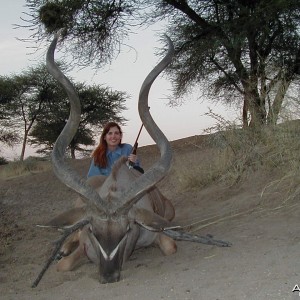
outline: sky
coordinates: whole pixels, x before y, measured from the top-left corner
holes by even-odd
[[[155,55],[157,49],[162,46],[158,32],[162,26],[157,24],[131,36],[127,44],[132,47],[124,47],[114,62],[95,73],[93,69],[74,70],[70,73],[74,82],[84,82],[88,84],[99,84],[110,87],[114,90],[123,91],[131,96],[125,103],[127,109],[122,115],[128,120],[123,127],[123,142],[134,144],[137,135],[141,124],[137,108],[138,95],[143,81],[155,65],[159,62],[159,58]],[[150,91],[149,98],[150,111],[155,121],[170,141],[180,139],[185,137],[203,134],[205,129],[214,125],[216,121],[210,117],[205,115],[210,109],[228,119],[232,119],[234,113],[222,106],[217,106],[207,101],[197,100],[198,91],[186,97],[184,103],[180,107],[168,107],[168,98],[171,94],[171,83],[161,74],[154,83]],[[25,0],[0,0],[1,5],[0,32],[0,76],[7,76],[20,73],[46,59],[42,53],[34,54],[27,44],[17,39],[29,37],[30,33],[27,29],[14,28],[14,24],[23,24],[20,18],[26,16],[22,13],[26,11]],[[149,145],[155,143],[144,129],[139,137],[139,146]],[[16,147],[5,151],[4,156],[11,158],[17,158],[20,154],[20,147]],[[28,148],[24,157],[34,154],[33,150]],[[101,132],[99,128],[99,137]]]

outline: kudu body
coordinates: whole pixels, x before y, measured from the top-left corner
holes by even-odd
[[[122,265],[136,248],[148,246],[154,243],[158,244],[164,254],[171,254],[176,252],[176,245],[173,239],[163,234],[163,230],[173,227],[170,221],[174,218],[174,209],[170,201],[163,196],[155,186],[167,173],[171,165],[172,154],[169,142],[155,123],[150,115],[148,105],[148,96],[150,88],[155,79],[166,67],[170,62],[174,51],[172,43],[168,37],[169,49],[163,60],[149,73],[141,88],[138,105],[140,117],[146,129],[158,146],[161,155],[159,160],[143,174],[141,174],[128,166],[124,157],[117,161],[113,168],[112,172],[106,179],[102,176],[91,177],[88,181],[84,180],[69,167],[65,161],[64,156],[65,151],[75,134],[80,120],[80,101],[71,83],[58,68],[54,61],[54,53],[60,33],[56,33],[47,53],[47,66],[50,74],[60,82],[68,94],[71,106],[68,122],[56,141],[52,154],[52,162],[54,171],[59,179],[65,184],[80,194],[85,204],[64,213],[51,221],[47,225],[62,227],[77,225],[82,221],[82,228],[69,237],[63,246],[62,251],[66,256],[61,259],[57,265],[58,270],[70,270],[80,263],[85,256],[99,266],[100,282],[105,283],[119,281]]]

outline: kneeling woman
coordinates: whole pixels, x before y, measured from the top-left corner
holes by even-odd
[[[99,144],[93,152],[92,155],[92,161],[88,173],[87,177],[93,177],[91,176],[101,175],[108,176],[111,172],[111,170],[115,162],[122,156],[126,156],[133,167],[143,173],[143,169],[140,167],[138,159],[136,155],[132,153],[133,148],[130,144],[122,143],[122,132],[121,128],[117,123],[113,122],[108,122],[105,126],[101,135]]]

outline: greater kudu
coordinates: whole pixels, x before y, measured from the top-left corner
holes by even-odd
[[[53,169],[58,178],[66,185],[80,194],[85,204],[70,210],[51,220],[47,225],[64,228],[66,232],[62,238],[58,241],[52,255],[31,287],[36,287],[45,272],[61,248],[65,256],[57,264],[59,270],[72,270],[85,256],[98,265],[101,283],[118,282],[123,264],[136,248],[148,246],[153,243],[158,244],[163,253],[167,255],[176,252],[176,245],[173,239],[189,241],[225,247],[230,246],[230,243],[212,239],[211,236],[202,237],[171,229],[175,227],[171,222],[175,214],[174,208],[169,200],[161,194],[155,185],[165,177],[171,166],[172,154],[170,143],[151,117],[148,105],[148,96],[150,88],[155,79],[167,66],[171,61],[174,51],[172,40],[167,37],[169,48],[167,53],[160,63],[152,70],[146,78],[141,88],[138,103],[139,115],[146,129],[157,145],[160,151],[160,159],[142,175],[128,166],[124,157],[119,160],[114,166],[111,174],[107,178],[99,176],[86,180],[82,178],[66,163],[64,155],[67,147],[76,133],[80,120],[80,101],[71,82],[65,77],[55,63],[54,54],[60,33],[59,31],[55,36],[47,52],[47,65],[49,73],[63,86],[68,95],[71,106],[69,118],[63,130],[57,139],[52,154]],[[75,250],[70,247],[75,239],[76,245]]]
[[[138,103],[139,115],[146,129],[157,145],[160,151],[160,159],[142,175],[127,165],[126,158],[122,158],[115,164],[111,174],[103,181],[103,177],[93,178],[90,183],[80,177],[66,162],[64,157],[65,151],[77,131],[80,120],[80,101],[71,82],[62,73],[54,61],[54,54],[60,33],[56,33],[47,53],[47,67],[49,72],[64,88],[68,95],[71,106],[69,118],[63,130],[57,139],[52,154],[52,161],[54,172],[63,183],[80,194],[84,200],[85,205],[71,210],[51,221],[48,225],[54,225],[60,227],[82,224],[79,239],[78,247],[70,254],[59,261],[58,270],[71,270],[85,254],[89,259],[99,266],[100,282],[105,283],[119,281],[123,262],[129,257],[135,248],[147,246],[155,242],[159,245],[164,254],[171,254],[176,252],[176,245],[173,239],[163,234],[163,230],[172,227],[170,222],[174,216],[174,209],[170,201],[163,197],[154,185],[164,178],[170,168],[172,156],[170,143],[151,117],[148,106],[148,96],[150,88],[155,79],[166,67],[171,61],[174,51],[172,41],[167,37],[169,48],[167,53],[160,63],[147,76],[141,88]]]

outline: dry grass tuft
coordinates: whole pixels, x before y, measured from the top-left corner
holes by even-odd
[[[250,129],[245,130],[232,126],[226,130],[222,130],[208,136],[203,143],[202,147],[197,146],[188,164],[176,162],[176,175],[180,184],[182,189],[200,189],[216,182],[228,186],[234,185],[253,175],[257,171],[261,170],[271,174],[277,174],[279,179],[267,186],[264,191],[265,193],[279,189],[284,192],[287,201],[298,198],[300,194],[300,142],[299,138],[300,128],[300,122],[292,121],[279,125],[266,127],[259,131],[255,131]]]
[[[26,175],[34,173],[44,172],[45,171],[51,169],[51,165],[50,161],[44,159],[32,157],[30,157],[23,161],[17,161],[11,162],[8,164],[1,166],[0,171],[0,178],[3,179],[8,179]]]

